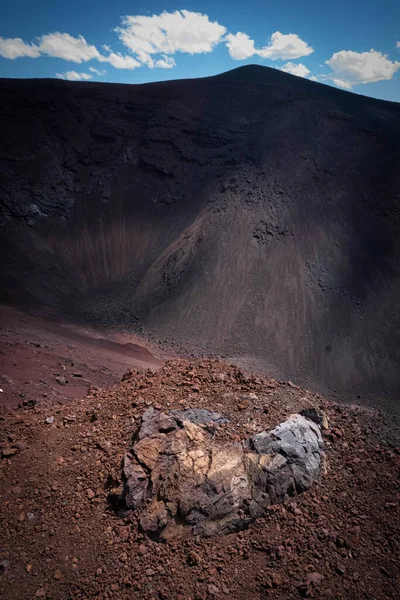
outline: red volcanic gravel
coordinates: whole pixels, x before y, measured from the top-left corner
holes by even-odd
[[[0,597],[6,599],[91,599],[202,600],[220,598],[236,600],[316,598],[327,599],[397,599],[399,587],[400,531],[400,489],[399,482],[400,450],[389,438],[390,426],[382,413],[332,403],[291,383],[249,376],[237,368],[215,360],[170,360],[161,370],[127,373],[121,383],[107,390],[94,390],[83,399],[60,406],[1,409],[0,512]],[[120,518],[109,498],[121,490],[121,459],[131,442],[143,411],[150,406],[161,409],[193,407],[208,408],[224,413],[230,420],[215,433],[219,440],[233,441],[273,426],[304,407],[323,408],[329,420],[329,429],[323,433],[326,445],[326,466],[321,481],[308,492],[271,509],[245,532],[207,539],[194,538],[167,545],[149,540],[138,529],[136,515]]]

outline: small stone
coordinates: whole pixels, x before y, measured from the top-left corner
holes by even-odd
[[[87,491],[87,496],[89,500],[92,500],[96,496],[95,492],[91,489],[89,488]]]
[[[0,564],[0,573],[3,573],[7,571],[10,565],[10,561],[5,559],[6,560],[1,561]]]
[[[219,588],[213,584],[209,584],[207,587],[207,590],[210,595],[214,596],[219,594]]]
[[[323,575],[317,572],[312,572],[307,575],[306,581],[307,585],[316,587],[320,585],[324,577]]]
[[[60,580],[63,579],[63,573],[58,569],[56,569],[54,573],[54,577],[56,580]]]
[[[151,577],[157,573],[152,569],[150,568],[146,570],[145,573],[148,577]]]
[[[192,551],[188,553],[187,561],[190,566],[197,566],[201,563],[201,559],[200,555],[195,552],[196,551]]]
[[[47,417],[45,420],[45,423],[48,424],[52,424],[54,421],[54,416],[49,416],[51,417]]]
[[[337,565],[336,568],[336,572],[341,575],[343,576],[345,573],[345,568],[341,565]]]
[[[277,573],[273,573],[271,577],[271,580],[273,587],[277,587],[281,585],[282,584],[282,580],[281,576]]]
[[[68,382],[68,381],[65,377],[61,376],[59,376],[55,378],[58,383],[63,386],[65,386]]]
[[[22,492],[22,488],[20,486],[16,486],[10,489],[15,496],[19,496]]]
[[[29,573],[32,571],[33,565],[31,564],[27,564],[26,567],[26,572]]]
[[[9,458],[16,454],[18,451],[18,449],[17,448],[5,447],[1,452],[2,458]]]
[[[30,512],[28,512],[27,511],[26,516],[28,520],[28,521],[32,521],[35,517],[34,513]]]
[[[222,585],[222,592],[227,595],[230,594],[230,589],[224,585]]]
[[[65,424],[66,423],[71,423],[75,421],[76,421],[76,415],[65,415],[63,420]]]

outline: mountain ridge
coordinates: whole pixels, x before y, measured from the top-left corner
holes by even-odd
[[[219,76],[136,85],[50,80],[0,80],[0,122],[4,135],[0,145],[1,301],[39,311],[117,328],[142,328],[199,352],[247,358],[283,376],[352,398],[379,395],[395,398],[400,390],[398,297],[400,292],[399,241],[400,105],[353,94],[257,65],[241,67]]]

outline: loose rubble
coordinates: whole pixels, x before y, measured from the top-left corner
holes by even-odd
[[[319,598],[325,600],[397,600],[400,587],[400,447],[390,436],[392,421],[379,412],[329,402],[307,390],[294,388],[286,382],[246,375],[240,370],[216,360],[172,360],[157,372],[132,372],[118,386],[105,390],[93,390],[86,398],[64,406],[36,407],[0,411],[0,596],[2,600],[39,599],[66,600],[207,600],[214,599],[247,600]],[[209,538],[193,535],[163,544],[142,533],[138,509],[123,516],[121,460],[132,447],[132,434],[139,428],[142,415],[150,409],[168,414],[199,408],[213,411],[228,420],[202,429],[216,447],[239,444],[263,431],[269,431],[303,409],[317,408],[326,414],[328,429],[321,429],[325,447],[323,473],[307,492],[266,508],[265,513],[244,530]],[[4,450],[24,441],[24,447],[14,454],[4,456]],[[52,425],[44,423],[49,414],[55,417]],[[242,409],[244,395],[249,405]],[[74,414],[75,420],[65,418]]]

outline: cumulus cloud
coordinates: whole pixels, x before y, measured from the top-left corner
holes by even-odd
[[[108,56],[99,56],[98,59],[101,62],[107,62],[117,69],[129,69],[131,70],[142,66],[140,62],[131,56],[125,55],[118,53],[111,52]]]
[[[83,36],[79,36],[76,38],[67,33],[57,33],[48,34],[39,38],[39,48],[41,53],[46,55],[63,59],[77,63],[80,63],[99,58],[100,54],[95,46],[88,43]]]
[[[158,68],[162,68],[167,69],[172,68],[176,66],[175,60],[171,57],[164,55],[163,57],[155,62],[155,67]]]
[[[75,38],[67,33],[54,32],[56,33],[43,35],[36,40],[34,44],[28,44],[19,38],[0,38],[0,55],[6,58],[14,59],[25,56],[35,58],[44,55],[59,58],[77,63],[81,63],[101,56],[95,46],[88,44],[83,36],[79,36]]]
[[[127,16],[123,18],[121,26],[115,29],[122,43],[144,63],[147,64],[151,62],[151,55],[160,54],[170,55],[178,52],[194,54],[211,52],[216,45],[221,42],[222,38],[226,32],[226,28],[215,21],[211,21],[207,15],[186,10],[179,10],[170,13],[164,12],[158,15],[146,16]]]
[[[74,81],[91,80],[94,76],[88,73],[79,73],[75,71],[68,71],[64,73],[56,73],[56,77],[60,79],[71,81]]]
[[[309,55],[315,50],[310,46],[296,34],[283,34],[278,31],[271,35],[269,44],[260,49],[255,49],[255,42],[247,34],[240,32],[233,34],[228,34],[225,38],[226,46],[231,57],[235,60],[244,60],[254,55],[257,55],[272,60],[283,60],[294,59]]]
[[[330,66],[333,72],[328,78],[332,80],[337,85],[346,89],[351,89],[353,85],[371,83],[383,80],[390,80],[398,69],[400,69],[400,62],[392,61],[386,55],[372,49],[370,51],[361,53],[343,50],[333,54],[326,64]]]
[[[399,50],[400,48],[400,41],[397,41],[396,46]]]
[[[89,71],[98,75],[101,76],[106,74],[106,70],[102,70],[102,71],[99,70],[94,67],[89,67]]]
[[[113,51],[110,46],[103,45],[101,52],[81,35],[74,37],[67,33],[55,32],[40,36],[30,45],[19,38],[9,39],[0,38],[0,55],[11,59],[23,56],[37,57],[43,55],[59,58],[79,64],[92,60],[110,64],[117,69],[133,69],[143,66],[169,69],[177,66],[172,55],[178,53],[195,54],[211,52],[216,45],[224,41],[233,60],[244,60],[254,55],[273,60],[290,60],[310,54],[314,50],[296,34],[283,34],[278,31],[272,34],[269,44],[259,49],[255,49],[255,42],[244,32],[228,33],[225,27],[216,21],[211,21],[208,15],[187,10],[177,10],[173,12],[166,11],[151,16],[139,15],[129,15],[122,18],[121,25],[114,30],[129,53],[123,54]]]
[[[301,77],[307,77],[310,73],[310,71],[304,64],[300,63],[296,64],[292,62],[287,62],[282,68],[281,66],[281,70],[287,73]]]
[[[27,44],[20,38],[10,38],[6,39],[0,36],[0,56],[9,59],[14,59],[24,57],[36,58],[36,57],[40,56],[40,52],[39,48],[35,45],[31,44]]]
[[[316,82],[320,81],[319,80],[317,76],[313,75],[310,77],[309,78],[310,80]]]
[[[258,53],[261,57],[273,60],[281,59],[283,60],[294,59],[310,55],[315,50],[310,46],[296,34],[288,33],[290,34],[283,34],[278,31],[271,35],[270,44],[262,48]]]
[[[231,57],[235,60],[244,60],[252,56],[257,53],[254,45],[254,41],[247,34],[240,32],[235,33],[237,34],[228,34],[225,38],[229,53]]]

